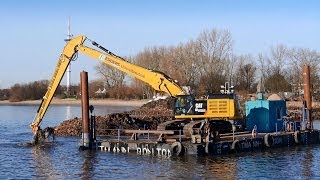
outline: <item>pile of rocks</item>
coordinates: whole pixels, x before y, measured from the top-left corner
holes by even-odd
[[[119,113],[110,114],[105,116],[96,116],[96,129],[97,135],[115,135],[118,133],[116,129],[156,129],[158,124],[173,119],[173,98],[168,98],[166,99],[161,99],[156,101],[152,101],[144,105],[138,109],[129,112]],[[82,132],[82,118],[75,118],[63,122],[55,128],[55,135],[60,136],[80,136]]]
[[[302,119],[302,109],[303,105],[302,101],[287,101],[287,112],[289,117],[297,120]],[[312,119],[316,120],[320,120],[320,103],[318,102],[313,102],[312,105]]]
[[[62,136],[80,136],[82,132],[82,119],[76,117],[76,118],[64,121],[59,125],[56,127],[55,128],[55,135]]]
[[[170,116],[170,117],[174,116],[173,110],[174,106],[174,99],[169,97],[170,98],[155,100],[157,101],[151,101],[145,104],[138,109],[133,111],[129,112],[132,116],[139,117],[150,117],[154,116],[159,117],[159,116],[163,117],[167,117]]]

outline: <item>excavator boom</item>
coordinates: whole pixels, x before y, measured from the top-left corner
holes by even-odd
[[[34,134],[36,134],[38,130],[40,124],[44,116],[56,90],[59,84],[62,79],[65,72],[70,62],[75,56],[77,52],[77,51],[76,47],[81,44],[83,44],[87,37],[83,36],[77,36],[79,37],[73,39],[66,44],[61,55],[60,56],[51,80],[46,93],[45,94],[42,99],[42,101],[38,108],[37,113],[31,125],[30,125],[32,129]]]
[[[77,49],[84,54],[88,55],[94,59],[99,60],[104,63],[121,71],[146,83],[150,85],[153,89],[158,91],[165,92],[171,96],[184,95],[185,93],[184,91],[173,79],[161,72],[150,70],[137,65],[135,65],[114,54],[93,41],[91,41],[93,45],[105,52],[101,52],[95,49],[86,46],[80,45]]]
[[[114,54],[97,43],[88,39],[84,36],[80,35],[73,39],[68,42],[65,46],[62,53],[59,58],[58,62],[51,80],[48,89],[43,98],[38,110],[35,118],[31,125],[30,125],[32,129],[34,134],[36,134],[40,126],[40,124],[48,108],[56,90],[61,81],[66,70],[71,60],[72,60],[76,57],[78,52],[80,52],[89,56],[119,70],[148,84],[155,90],[168,93],[171,96],[183,95],[186,94],[182,88],[172,79],[168,76],[163,73],[157,71],[153,71],[133,64]],[[102,52],[93,48],[88,47],[84,45],[85,41],[90,41],[92,45],[101,50]]]

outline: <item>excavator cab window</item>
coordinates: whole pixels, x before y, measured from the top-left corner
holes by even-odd
[[[176,97],[175,106],[175,115],[190,115],[194,114],[194,103],[195,101],[194,96],[190,95],[181,95]]]

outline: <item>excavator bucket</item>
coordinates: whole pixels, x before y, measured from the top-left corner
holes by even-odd
[[[54,141],[54,128],[50,127],[48,127],[43,130],[40,128],[39,127],[36,133],[35,132],[33,139],[33,143],[31,144],[35,145],[38,145],[43,144],[51,135]]]

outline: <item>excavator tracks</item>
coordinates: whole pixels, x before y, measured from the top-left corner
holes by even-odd
[[[184,137],[191,138],[191,135],[198,134],[202,133],[201,132],[199,127],[199,124],[204,123],[204,120],[190,121],[192,120],[183,119],[179,119],[177,120],[173,120],[162,123],[157,126],[157,130],[162,130],[160,131],[169,130],[175,130],[177,131],[182,129]]]
[[[205,122],[203,121],[205,120],[200,120],[196,121],[192,121],[184,126],[183,131],[183,132],[186,137],[191,137],[191,135],[197,134],[201,134],[201,128],[196,128],[197,125]]]
[[[179,120],[175,120],[167,121],[162,123],[157,126],[157,130],[177,130],[181,129],[184,125],[185,124],[189,122],[188,120],[182,119],[177,119]]]

